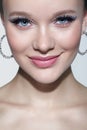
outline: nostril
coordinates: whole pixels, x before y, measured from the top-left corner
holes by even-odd
[[[50,41],[41,41],[43,42],[39,41],[41,42],[35,41],[33,43],[33,48],[35,51],[39,51],[41,53],[45,54],[54,49],[55,48],[55,44],[53,40],[48,40]]]
[[[33,43],[33,49],[36,50],[37,50],[37,44],[35,40]]]

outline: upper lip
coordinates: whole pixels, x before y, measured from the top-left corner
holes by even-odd
[[[54,55],[56,56],[47,56],[47,57],[35,56],[29,57],[30,59],[35,60],[45,61],[53,59],[59,57],[59,55]]]

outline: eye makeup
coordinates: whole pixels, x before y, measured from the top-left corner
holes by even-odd
[[[59,25],[72,23],[72,22],[76,20],[77,16],[69,15],[62,15],[64,16],[60,16],[56,17],[54,21],[55,21],[55,24],[59,24]]]
[[[10,18],[9,21],[15,25],[19,26],[20,27],[26,27],[29,26],[27,27],[31,26],[32,22],[32,21],[27,18],[23,17],[13,17],[15,18]]]

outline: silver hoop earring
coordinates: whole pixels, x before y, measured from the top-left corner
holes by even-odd
[[[82,53],[79,49],[78,52],[80,55],[85,55],[87,52],[87,50],[86,50],[83,52]]]
[[[84,55],[87,53],[87,50],[83,51],[78,50],[78,53],[83,56]],[[82,33],[85,34],[83,35],[87,36],[87,31]]]
[[[13,57],[13,55],[8,55],[7,57],[7,55],[3,53],[2,48],[2,43],[3,41],[6,37],[6,35],[3,35],[0,40],[0,53],[4,58],[9,59]],[[6,41],[5,40],[5,42],[6,42]]]

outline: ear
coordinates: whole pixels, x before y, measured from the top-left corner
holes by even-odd
[[[85,11],[83,19],[82,30],[82,34],[85,32],[87,32],[87,11]]]

